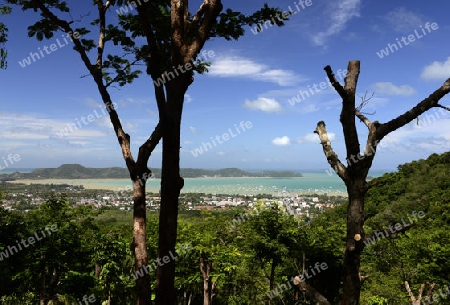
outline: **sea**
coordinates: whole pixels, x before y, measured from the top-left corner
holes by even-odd
[[[238,177],[234,178],[216,177],[194,178],[184,178],[185,183],[181,193],[187,193],[223,194],[236,195],[243,195],[270,194],[276,196],[292,196],[310,194],[347,195],[345,185],[341,179],[335,174],[330,175],[324,171],[322,172],[312,172],[302,173],[303,177],[286,178],[250,177]],[[130,179],[47,179],[45,180],[26,180],[26,183],[50,183],[59,184],[82,185],[86,188],[91,189],[105,189],[117,191],[130,189],[131,184]],[[160,179],[148,179],[146,187],[147,192],[159,193],[160,188]],[[384,172],[374,173],[370,172],[370,176],[375,177],[381,176]],[[22,182],[18,180],[15,182]]]

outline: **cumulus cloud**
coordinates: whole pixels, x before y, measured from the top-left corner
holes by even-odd
[[[373,85],[372,84],[372,88],[376,93],[380,94],[393,95],[399,95],[408,96],[412,95],[416,93],[415,89],[408,85],[404,85],[398,86],[395,85],[391,82],[378,82]]]
[[[285,146],[290,145],[290,140],[288,136],[285,136],[281,137],[276,137],[276,138],[272,140],[272,144],[278,146]]]
[[[208,75],[219,77],[228,77],[226,78],[237,77],[246,78],[258,81],[269,82],[275,83],[281,86],[289,86],[297,84],[299,82],[304,80],[305,78],[289,70],[275,69],[270,69],[269,66],[262,64],[256,62],[242,57],[233,56],[231,57],[223,57],[213,62],[209,70]]]
[[[274,99],[271,99],[261,97],[254,101],[246,100],[243,106],[252,110],[260,110],[264,112],[270,113],[279,112],[283,110],[281,104]]]
[[[430,80],[443,80],[447,79],[450,75],[450,58],[449,56],[445,62],[443,62],[435,61],[431,64],[425,67],[422,72],[421,76],[423,79]]]

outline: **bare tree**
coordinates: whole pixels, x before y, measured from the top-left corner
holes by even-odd
[[[363,226],[367,216],[364,211],[364,201],[366,193],[374,184],[366,182],[367,175],[372,164],[378,144],[385,136],[412,121],[425,112],[434,107],[439,107],[450,111],[450,109],[439,104],[440,99],[450,92],[450,78],[438,89],[411,109],[396,118],[384,123],[369,120],[355,104],[355,98],[357,83],[360,71],[360,62],[355,60],[348,63],[348,73],[343,87],[337,80],[330,66],[324,68],[331,83],[342,99],[342,107],[340,118],[345,140],[347,166],[343,164],[333,150],[323,121],[318,122],[315,131],[319,136],[323,150],[328,162],[338,175],[345,183],[348,195],[347,228],[346,245],[344,255],[343,293],[340,305],[359,305],[361,285],[362,281],[360,275],[360,260],[364,245],[365,235]],[[368,127],[368,134],[363,153],[360,152],[360,147],[355,120],[357,118]]]

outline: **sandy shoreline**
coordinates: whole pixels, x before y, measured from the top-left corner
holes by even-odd
[[[120,188],[124,188],[129,185],[131,186],[131,181],[122,185],[118,186],[112,186],[110,182],[115,182],[120,181],[125,179],[104,179],[100,180],[105,182],[104,183],[98,182],[100,181],[94,183],[90,180],[78,179],[42,179],[38,180],[26,179],[21,180],[9,181],[7,183],[22,183],[27,185],[34,184],[66,184],[75,186],[82,185],[86,189],[94,189],[117,190]]]

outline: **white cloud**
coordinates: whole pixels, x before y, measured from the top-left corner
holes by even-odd
[[[303,76],[298,75],[292,71],[277,69],[271,69],[266,65],[257,63],[249,59],[235,56],[230,57],[223,57],[213,62],[209,70],[208,75],[220,77],[238,77],[247,78],[258,81],[270,82],[275,83],[281,86],[289,86],[294,85],[304,80]]]
[[[193,99],[190,94],[187,94],[187,92],[184,96],[184,101],[185,103],[189,103],[193,101]]]
[[[418,14],[412,12],[403,7],[400,7],[388,13],[384,18],[389,24],[393,30],[399,33],[411,33],[414,29],[418,29],[421,25],[425,23],[423,18]]]
[[[323,19],[328,21],[328,28],[324,31],[317,33],[313,38],[314,43],[321,46],[325,45],[327,38],[331,36],[339,33],[346,28],[346,24],[354,17],[360,17],[360,12],[361,0],[339,0],[337,1],[329,2],[329,8],[328,12],[329,16],[324,17]]]
[[[139,123],[135,122],[134,123],[130,122],[126,122],[124,125],[124,127],[128,130],[135,131],[139,127]],[[112,127],[112,122],[111,125]]]
[[[415,120],[399,129],[388,134],[382,141],[389,150],[393,152],[412,152],[410,151],[432,153],[436,152],[447,151],[450,149],[450,114],[443,109],[439,108],[425,113],[419,117],[419,121]]]
[[[226,152],[222,151],[218,151],[216,154],[220,156],[222,156],[226,155]]]
[[[106,135],[103,131],[94,129],[91,126],[88,121],[84,120],[89,124],[85,124],[80,120],[73,120],[67,121],[51,119],[41,118],[34,115],[5,112],[0,112],[0,138],[11,140],[39,140],[50,139],[58,136],[56,135],[66,128],[67,136],[71,138],[92,138],[105,137]]]
[[[189,129],[192,134],[196,135],[197,133],[197,131],[195,127],[191,126],[189,126]]]
[[[273,144],[277,146],[286,146],[291,144],[289,137],[285,136],[282,137],[278,137],[272,140],[272,144]]]
[[[300,108],[300,112],[303,114],[306,114],[315,112],[320,110],[320,107],[318,107],[314,104],[308,104]]]
[[[100,103],[95,100],[96,99],[90,98],[86,98],[85,101],[85,103],[88,107],[93,108],[101,108],[103,104]]]
[[[279,112],[283,110],[281,104],[274,99],[265,98],[263,97],[259,97],[258,99],[253,101],[247,100],[245,102],[243,106],[252,110],[260,110],[268,113]]]
[[[425,67],[422,72],[421,76],[423,79],[430,80],[444,80],[448,78],[450,78],[450,58],[449,56],[445,62],[441,62],[435,61],[431,64]]]
[[[104,116],[97,118],[93,123],[98,126],[108,128],[112,130],[113,129],[113,125],[112,124],[109,116]]]
[[[297,139],[298,143],[315,143],[319,144],[320,142],[319,136],[317,134],[313,133],[309,133],[305,135],[300,137]],[[336,137],[335,133],[331,132],[326,132],[328,133],[328,137],[330,141],[333,141]]]
[[[404,85],[398,86],[395,85],[391,82],[378,82],[373,85],[372,86],[373,90],[378,94],[395,95],[399,95],[408,96],[412,95],[416,93],[415,89],[408,85]]]

